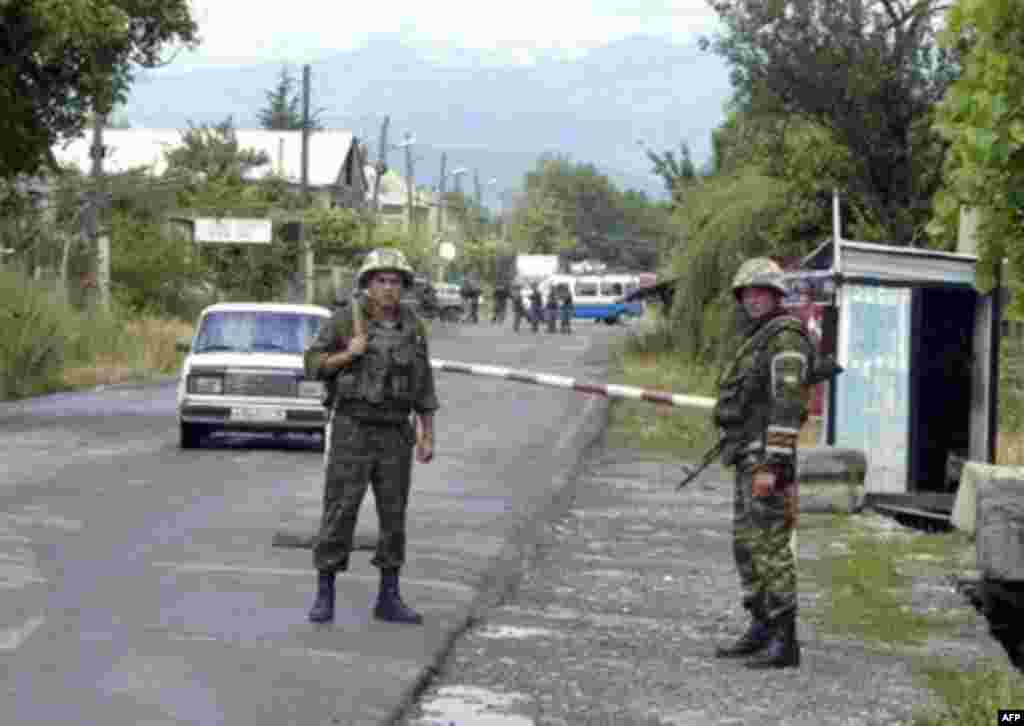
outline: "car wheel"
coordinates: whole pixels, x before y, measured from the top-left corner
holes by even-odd
[[[191,424],[183,422],[180,425],[180,439],[179,444],[181,449],[189,449],[198,448],[201,442],[203,437],[207,432],[206,427],[199,424]]]

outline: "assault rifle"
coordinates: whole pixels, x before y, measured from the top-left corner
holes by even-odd
[[[680,483],[677,487],[677,492],[694,480],[716,460],[721,452],[726,442],[726,437],[722,436],[715,445],[705,452],[700,463],[696,467],[685,466],[688,471],[687,475]]]
[[[815,385],[819,383],[832,380],[844,370],[831,355],[818,355],[808,378],[809,385]],[[687,485],[712,464],[719,455],[727,442],[727,436],[723,435],[703,456],[701,462],[695,467],[686,467],[688,471],[687,475],[677,487],[677,491]]]

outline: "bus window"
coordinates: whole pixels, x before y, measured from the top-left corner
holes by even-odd
[[[575,295],[579,297],[596,297],[598,293],[598,287],[596,282],[582,281],[577,281],[575,287]]]
[[[623,287],[621,283],[605,281],[601,283],[601,292],[602,296],[606,296],[621,297],[623,294]]]

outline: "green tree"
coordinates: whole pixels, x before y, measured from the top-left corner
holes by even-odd
[[[707,362],[717,359],[735,331],[732,324],[735,308],[730,285],[734,273],[743,260],[755,256],[790,257],[808,252],[809,243],[801,238],[800,228],[818,218],[817,210],[810,208],[806,216],[794,214],[795,189],[783,180],[749,169],[735,173],[715,175],[692,189],[684,207],[678,209],[674,215],[676,239],[667,267],[668,277],[678,279],[669,325],[677,348],[688,355]]]
[[[646,150],[646,155],[653,165],[653,172],[662,179],[671,198],[675,204],[681,204],[686,188],[696,181],[697,176],[695,167],[692,161],[690,149],[685,142],[681,142],[679,157],[676,158],[674,151],[670,149],[661,154],[650,150]]]
[[[0,66],[0,136],[4,139],[0,152],[0,179],[36,173],[43,168],[57,169],[51,150],[60,140],[79,136],[95,110],[105,114],[116,102],[125,98],[136,68],[151,68],[161,64],[161,53],[170,45],[181,43],[191,47],[197,43],[197,27],[191,16],[188,0],[145,2],[138,0],[23,0],[0,2],[0,50],[5,61]]]
[[[732,79],[740,106],[761,117],[796,116],[819,125],[848,150],[854,167],[845,191],[853,195],[884,234],[884,241],[905,244],[921,239],[930,211],[930,201],[940,179],[943,144],[931,128],[933,108],[957,74],[957,51],[939,48],[936,41],[937,16],[944,6],[942,0],[888,0],[876,5],[856,0],[712,0],[726,30],[703,42],[721,55],[732,68]]]
[[[266,92],[267,106],[259,111],[258,115],[261,126],[266,129],[279,130],[301,130],[303,126],[301,103],[301,95],[298,89],[298,82],[287,65],[283,65],[276,86],[270,90]],[[311,119],[311,130],[321,128],[318,121]]]
[[[561,226],[567,235],[584,242],[605,234],[621,225],[621,212],[618,201],[618,191],[609,179],[592,164],[574,163],[567,155],[544,154],[538,159],[535,168],[526,174],[524,185],[528,200],[543,200],[544,210],[539,216],[543,216],[551,211],[547,206],[553,206],[554,211],[561,219]]]
[[[205,178],[207,183],[193,190],[192,194],[217,190],[221,196],[230,196],[241,191],[247,175],[250,171],[271,162],[266,152],[240,148],[233,122],[230,117],[219,123],[195,125],[190,122],[189,129],[182,132],[180,145],[165,153],[169,174],[182,173]]]
[[[948,47],[966,50],[962,75],[951,87],[939,107],[937,127],[951,145],[944,171],[943,185],[935,197],[935,217],[928,229],[936,243],[948,248],[955,243],[961,206],[973,207],[979,215],[978,232],[980,287],[988,290],[994,283],[994,266],[998,259],[1009,258],[1014,272],[1024,269],[1024,103],[1024,47],[1020,44],[1024,29],[1024,16],[1019,2],[1006,1],[981,3],[957,0],[948,13],[948,29],[942,40]],[[1024,306],[1018,298],[1015,311],[1024,313]]]
[[[524,204],[514,212],[510,225],[511,235],[522,247],[519,251],[529,254],[557,254],[576,246],[577,240],[566,227],[564,211],[559,205],[555,197],[547,195],[538,189],[528,193]]]

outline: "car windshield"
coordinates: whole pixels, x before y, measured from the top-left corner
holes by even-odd
[[[294,354],[302,354],[316,335],[324,318],[318,315],[299,313],[259,311],[215,311],[203,316],[195,346],[195,353],[224,351],[229,352],[276,352]]]

